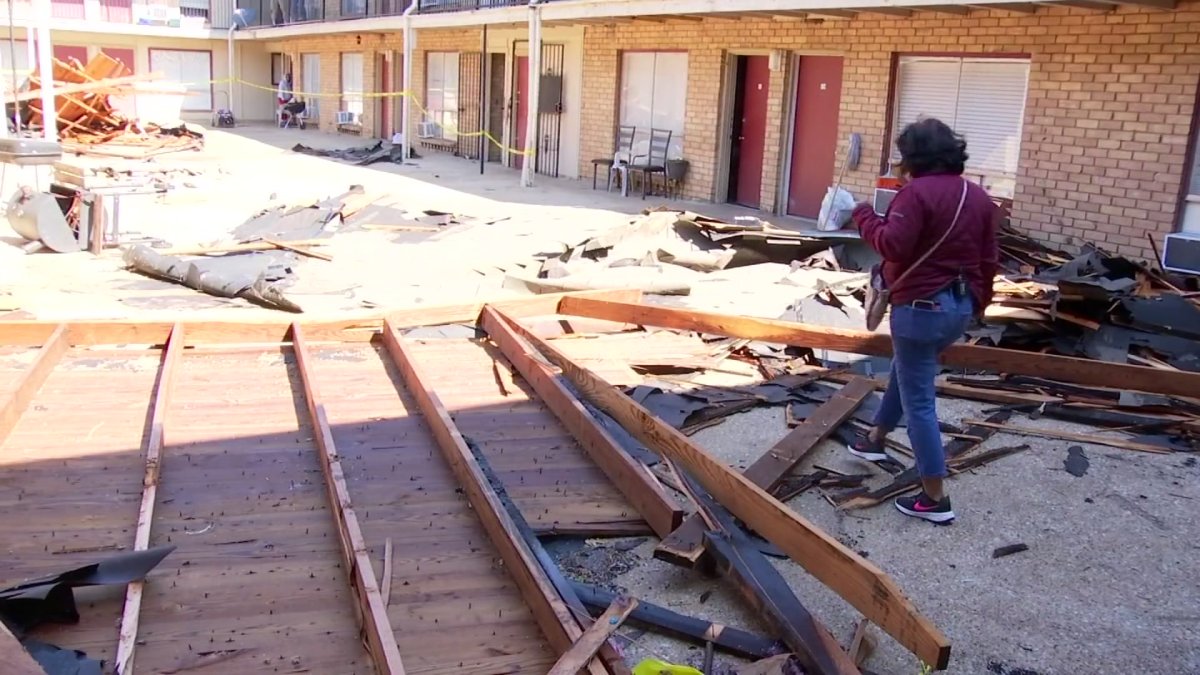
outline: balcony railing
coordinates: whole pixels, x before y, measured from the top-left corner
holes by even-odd
[[[49,0],[52,20],[60,20],[191,29],[220,28],[228,27],[234,0]],[[14,21],[21,22],[36,19],[31,0],[9,0],[12,4]],[[9,2],[0,0],[0,16],[7,17]]]
[[[454,12],[513,6],[523,6],[528,5],[528,0],[417,0],[418,4],[417,12],[424,13]]]
[[[389,16],[397,16],[403,13],[411,0],[341,0],[337,3],[329,3],[329,10],[323,0],[285,0],[281,3],[276,0],[237,0],[237,8],[242,11],[247,26],[254,27],[280,26],[347,19],[354,19]]]

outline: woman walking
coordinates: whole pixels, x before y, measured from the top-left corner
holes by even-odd
[[[938,372],[938,354],[964,334],[972,315],[981,314],[991,301],[993,280],[998,264],[996,233],[1000,211],[979,185],[962,178],[968,156],[966,142],[944,123],[929,118],[907,126],[896,141],[901,157],[899,168],[905,183],[882,218],[868,204],[859,204],[852,217],[863,238],[883,259],[882,274],[891,294],[890,323],[893,353],[889,384],[871,430],[848,449],[856,456],[871,461],[885,461],[884,440],[907,411],[907,430],[923,489],[917,496],[897,498],[895,507],[906,515],[938,523],[948,523],[956,517],[942,482],[948,471],[936,411],[935,379]]]

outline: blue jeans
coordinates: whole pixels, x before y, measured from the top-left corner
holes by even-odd
[[[902,305],[892,305],[890,325],[894,351],[888,385],[874,423],[887,433],[896,427],[903,413],[908,415],[907,431],[921,478],[940,478],[947,474],[945,457],[936,410],[935,378],[938,372],[938,355],[947,347],[962,337],[973,313],[973,302],[969,295],[960,298],[947,288],[929,298],[937,307]]]

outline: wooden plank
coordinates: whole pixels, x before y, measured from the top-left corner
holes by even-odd
[[[304,390],[307,407],[319,451],[330,509],[333,514],[345,568],[349,573],[356,600],[357,614],[369,650],[378,672],[388,675],[404,675],[405,671],[388,615],[386,605],[378,587],[374,570],[347,485],[324,405],[320,398],[302,328],[295,324],[292,328],[291,339]]]
[[[279,249],[296,253],[300,255],[326,261],[333,261],[333,256],[306,248],[302,246],[282,241],[266,238],[264,236],[263,241]]]
[[[963,422],[971,425],[995,429],[1000,432],[1062,440],[1068,440],[1136,451],[1159,454],[1166,454],[1172,452],[1170,448],[1123,439],[1101,436],[1094,433],[1078,433],[989,422],[982,420],[965,420]]]
[[[630,303],[612,302],[587,298],[565,298],[561,304],[560,313],[779,343],[871,355],[891,356],[892,347],[889,335],[857,330],[845,329]],[[1081,384],[1193,397],[1200,388],[1200,373],[1181,371],[1166,371],[1135,365],[1110,363],[1088,359],[958,343],[950,346],[941,355],[941,363],[951,366],[1042,377]]]
[[[385,548],[383,564],[383,574],[381,586],[381,594],[385,608],[389,605],[391,594],[391,587],[393,575],[393,542],[390,537],[385,540]]]
[[[667,425],[634,401],[586,369],[577,365],[546,341],[530,334],[509,318],[502,316],[516,331],[548,357],[587,398],[613,417],[639,440],[659,453],[684,465],[716,500],[760,535],[772,542],[819,580],[824,583],[924,662],[942,670],[949,664],[950,648],[948,640],[928,619],[921,615],[890,578],[871,563],[782,504],[738,473],[697,447],[683,434]]]
[[[17,424],[32,400],[69,347],[68,328],[65,324],[46,324],[50,331],[47,336],[37,341],[41,348],[36,358],[15,389],[0,409],[0,445],[4,442]]]
[[[667,608],[642,601],[628,618],[629,622],[638,624],[656,632],[675,637],[703,646],[710,638],[718,649],[740,657],[753,660],[765,658],[783,651],[780,642],[739,629],[680,614]],[[584,604],[594,608],[605,608],[614,601],[616,594],[600,587],[573,581],[572,586]]]
[[[591,661],[598,651],[638,605],[637,599],[627,596],[619,596],[609,607],[560,658],[550,670],[547,675],[575,675]]]
[[[298,240],[283,242],[264,238],[260,241],[208,246],[181,247],[160,249],[156,251],[162,255],[175,256],[201,256],[205,255],[277,250],[281,248],[308,255],[317,253],[309,250],[304,247],[321,246],[331,243],[331,239],[316,239]]]
[[[583,633],[581,626],[553,587],[522,538],[499,498],[487,480],[461,434],[436,392],[428,387],[426,376],[389,319],[384,325],[384,345],[399,370],[408,390],[415,399],[448,463],[493,543],[529,606],[539,626],[557,652],[561,654],[570,648]],[[593,675],[604,675],[605,671],[602,665],[593,659],[587,671]]]
[[[745,478],[769,493],[818,445],[854,413],[866,397],[875,391],[873,383],[866,378],[854,378],[814,412],[808,419],[789,433],[742,473]],[[689,567],[699,566],[705,551],[705,524],[697,514],[693,514],[676,530],[661,541],[654,553],[655,558]]]
[[[166,414],[170,404],[172,388],[184,347],[185,335],[183,325],[175,325],[170,335],[163,356],[150,408],[150,429],[146,444],[143,491],[135,534],[134,550],[148,550],[161,469]],[[134,660],[140,613],[144,589],[144,581],[136,581],[128,584],[120,626],[115,668],[117,675],[130,675],[134,670]]]
[[[6,675],[45,675],[46,671],[35,661],[13,635],[4,623],[0,621],[0,663],[4,663]]]
[[[475,324],[486,303],[517,317],[552,315],[557,313],[560,300],[572,295],[634,302],[641,297],[641,291],[607,290],[565,294],[553,294],[495,301],[433,306],[325,320],[311,319],[300,323],[310,342],[367,342],[380,334],[385,316],[398,329],[459,323]],[[190,346],[210,343],[229,344],[287,344],[292,321],[264,319],[256,321],[182,321]],[[68,324],[68,344],[81,346],[129,344],[164,345],[175,321],[113,321],[72,322]],[[49,340],[61,323],[32,320],[0,321],[0,346],[40,346]]]
[[[626,453],[609,433],[605,431],[548,366],[533,356],[530,349],[497,315],[490,306],[482,311],[481,322],[484,329],[512,365],[530,385],[539,398],[558,418],[576,439],[596,464],[637,510],[659,537],[666,536],[682,522],[684,513],[645,466]]]

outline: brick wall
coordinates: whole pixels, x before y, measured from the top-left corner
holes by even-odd
[[[428,52],[479,52],[481,44],[481,31],[477,29],[463,29],[430,30],[419,31],[413,55],[412,72],[412,90],[413,100],[421,105],[411,107],[409,135],[415,147],[417,141],[417,124],[423,120],[422,108],[428,104],[426,93],[425,77]],[[478,108],[480,92],[478,87],[463,87],[460,82],[460,107],[469,107]]]
[[[387,33],[340,34],[292,38],[269,45],[270,51],[279,51],[291,55],[294,66],[294,84],[299,89],[303,81],[301,53],[320,53],[320,85],[321,91],[319,125],[321,130],[332,133],[336,132],[336,112],[342,109],[341,95],[341,54],[354,52],[363,54],[363,82],[365,90],[372,91],[377,88],[377,63],[380,53],[385,50],[393,50],[403,53],[403,34],[399,32]],[[362,124],[365,135],[370,136],[376,133],[377,99],[365,98]]]
[[[870,16],[848,21],[786,21],[766,18],[679,23],[629,22],[608,26],[588,25],[585,35],[585,74],[581,163],[610,153],[616,122],[621,50],[682,49],[690,52],[684,154],[692,166],[685,192],[690,197],[710,200],[714,196],[723,62],[730,51],[770,48],[796,52],[836,53],[844,56],[838,164],[849,132],[863,135],[863,160],[858,171],[848,172],[844,183],[860,197],[868,194],[883,158],[893,54],[909,52],[1025,53],[1032,62],[1013,215],[1017,224],[1051,242],[1065,245],[1086,240],[1125,254],[1149,257],[1146,233],[1159,235],[1173,230],[1200,70],[1200,2],[1193,1],[1167,12],[1123,8],[1107,13],[1044,7],[1033,15],[979,9],[966,16],[922,13],[910,18]],[[784,153],[787,70],[772,74],[763,191],[763,208],[775,207]]]

